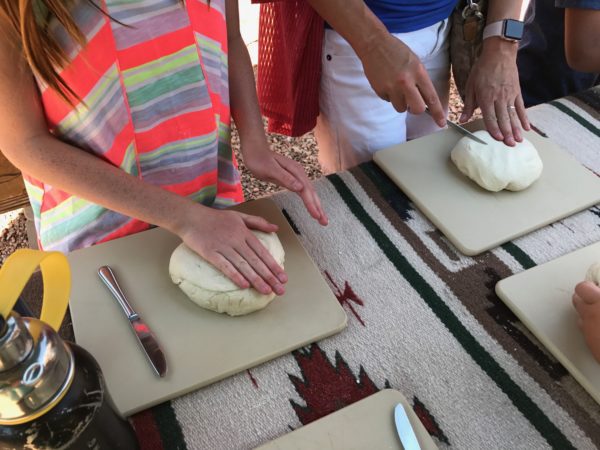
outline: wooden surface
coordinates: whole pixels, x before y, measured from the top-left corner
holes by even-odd
[[[20,172],[0,153],[0,213],[2,213],[26,206],[29,204],[27,195]]]
[[[212,383],[340,331],[346,326],[346,314],[281,212],[271,200],[263,199],[241,205],[240,210],[263,217],[279,226],[278,235],[286,252],[284,265],[289,278],[284,295],[275,299],[264,309],[245,316],[232,317],[203,309],[192,302],[171,280],[168,269],[171,254],[181,241],[178,237],[162,229],[157,228],[73,252],[68,255],[72,271],[72,285],[70,307],[76,341],[94,355],[102,369],[115,404],[125,416]],[[97,276],[97,269],[104,264],[112,267],[125,294],[141,317],[155,334],[164,351],[169,373],[162,379],[156,377],[135,338],[124,313]]]

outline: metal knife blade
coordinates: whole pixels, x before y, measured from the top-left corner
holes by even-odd
[[[404,450],[421,450],[421,448],[403,404],[400,403],[396,405],[394,412],[394,416],[397,433],[403,446]]]
[[[472,139],[482,144],[487,145],[489,145],[484,141],[465,128],[460,125],[448,120],[447,119],[446,123],[449,127],[454,129],[458,131],[465,136],[467,136]],[[429,108],[426,108],[426,112],[430,115],[431,115]]]
[[[458,124],[455,123],[451,121],[447,121],[447,125],[452,128],[453,128],[458,131],[462,134],[482,144],[487,145],[488,145],[486,142],[475,135],[468,130]]]
[[[146,356],[151,365],[159,377],[164,377],[167,372],[167,366],[164,354],[159,344],[154,335],[147,325],[133,309],[129,303],[118,283],[115,275],[109,266],[103,266],[98,269],[98,274],[101,279],[122,308],[125,313],[134,333]]]

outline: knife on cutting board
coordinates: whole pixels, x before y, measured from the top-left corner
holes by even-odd
[[[398,403],[394,410],[394,415],[396,430],[402,444],[404,450],[421,450],[418,440],[405,409],[402,403]]]
[[[133,331],[148,360],[156,373],[160,377],[164,377],[167,372],[167,366],[164,354],[153,333],[135,310],[131,306],[119,285],[115,275],[109,266],[103,266],[98,269],[98,275],[118,302],[130,323]]]
[[[458,131],[465,136],[466,136],[482,144],[487,145],[487,143],[462,126],[453,122],[449,120],[446,120],[446,123],[449,127],[454,129]],[[425,111],[431,116],[431,112],[430,112],[429,108],[426,107]]]

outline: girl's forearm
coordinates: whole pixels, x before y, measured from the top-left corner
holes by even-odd
[[[231,112],[240,136],[243,151],[254,148],[267,146],[267,142],[257,98],[255,81],[250,57],[246,46],[239,31],[239,17],[237,0],[226,0],[229,58],[229,83]]]
[[[128,216],[165,228],[175,233],[179,231],[187,211],[195,204],[190,200],[143,181],[102,160],[95,156],[60,141],[50,135],[43,135],[26,140],[18,151],[5,151],[9,160],[22,171],[59,189]]]

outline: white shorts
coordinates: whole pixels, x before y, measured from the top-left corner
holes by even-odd
[[[315,131],[319,149],[319,160],[325,174],[347,169],[370,159],[375,151],[440,130],[434,121],[426,114],[416,116],[409,113],[398,113],[390,103],[380,99],[371,87],[364,73],[361,61],[346,40],[334,30],[326,29],[324,38],[322,62],[322,75],[320,89],[320,113]],[[447,113],[448,105],[450,69],[449,52],[449,20],[447,19],[429,27],[409,33],[398,33],[392,35],[404,42],[420,59],[426,69],[436,89],[443,107]]]

